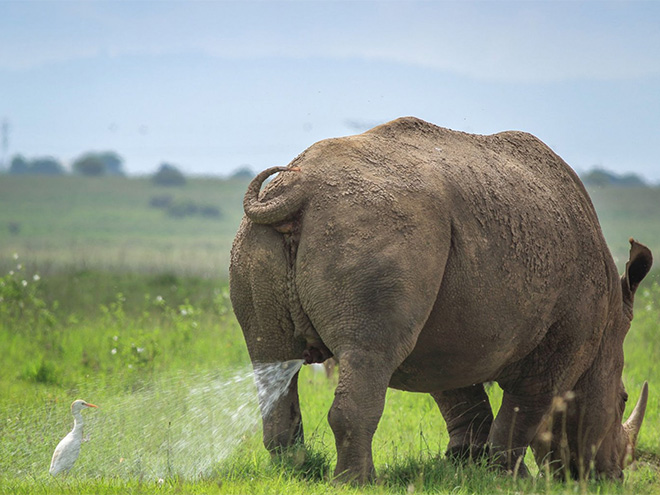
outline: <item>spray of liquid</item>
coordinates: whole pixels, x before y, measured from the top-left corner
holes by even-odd
[[[258,399],[262,409],[262,415],[265,417],[271,413],[274,405],[281,396],[287,392],[290,383],[293,377],[300,369],[305,360],[300,359],[280,363],[268,364],[259,364],[255,366],[254,372],[258,393]]]
[[[248,449],[260,447],[261,414],[268,415],[276,401],[287,391],[291,381],[303,364],[302,359],[280,363],[261,364],[229,374],[215,372],[197,373],[182,373],[172,377],[151,380],[140,387],[98,402],[101,408],[85,415],[85,441],[79,458],[70,475],[76,477],[116,477],[128,479],[165,479],[177,476],[187,479],[198,479],[209,475],[226,461],[245,443]],[[48,444],[41,453],[32,448],[30,455],[11,465],[16,471],[15,475],[47,476],[52,449]],[[62,419],[62,424],[56,424],[58,431],[66,431],[73,419],[64,414],[58,414]],[[58,440],[55,436],[50,442],[53,449]]]

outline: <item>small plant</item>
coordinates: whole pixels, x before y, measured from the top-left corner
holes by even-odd
[[[59,375],[55,365],[42,357],[40,359],[32,362],[28,362],[25,366],[22,376],[24,380],[36,383],[50,385],[55,385],[60,382]]]
[[[27,274],[24,266],[18,262],[19,258],[18,254],[14,254],[13,258],[16,263],[15,268],[0,278],[0,319],[7,327],[24,332],[28,332],[33,328],[43,325],[53,328],[56,321],[55,317],[39,294],[39,289],[41,277],[36,273],[31,276]]]

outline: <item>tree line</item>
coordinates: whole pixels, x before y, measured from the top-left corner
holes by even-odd
[[[75,159],[71,166],[71,174],[90,177],[113,176],[126,176],[123,166],[124,162],[123,158],[116,153],[111,151],[104,152],[88,152]],[[32,159],[27,159],[19,154],[12,157],[7,173],[13,175],[43,175],[52,176],[64,175],[69,172],[60,161],[52,157],[40,157]],[[162,163],[151,177],[154,183],[167,186],[180,186],[185,185],[186,179],[183,173],[174,165],[167,163]],[[233,179],[249,180],[255,175],[248,166],[242,166],[229,177]]]
[[[88,152],[75,159],[71,165],[71,172],[75,175],[90,177],[115,176],[123,177],[127,175],[123,168],[124,160],[116,152],[108,151],[106,152]],[[14,156],[11,161],[7,173],[13,175],[41,175],[52,176],[65,175],[69,172],[60,161],[52,157],[41,157],[28,159],[19,154]],[[164,162],[152,176],[152,182],[163,185],[180,186],[186,183],[185,175],[175,166]]]
[[[115,176],[124,176],[123,165],[123,159],[115,152],[107,151],[109,152],[88,152],[75,159],[72,164],[72,173],[85,176],[102,176],[106,175]],[[63,175],[67,173],[66,169],[62,163],[57,159],[53,157],[41,157],[29,159],[20,154],[14,156],[11,161],[8,171],[9,174],[18,175]]]

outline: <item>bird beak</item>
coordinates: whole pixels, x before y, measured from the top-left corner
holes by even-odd
[[[89,403],[84,404],[88,407],[98,408],[98,406],[90,403]]]

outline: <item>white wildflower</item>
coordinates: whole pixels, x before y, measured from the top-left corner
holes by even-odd
[[[113,336],[113,341],[117,342],[118,340],[118,336],[114,335],[116,336]]]
[[[39,281],[40,280],[40,276],[37,274],[36,273],[33,277],[34,282],[35,281]]]
[[[20,257],[19,256],[18,253],[13,253],[13,259],[16,260]]]
[[[163,300],[164,300],[162,296],[158,295],[155,300],[157,301],[155,302],[163,302]]]
[[[181,315],[186,316],[188,313],[189,312],[185,309],[181,309]]]
[[[111,351],[111,354],[114,355],[117,353],[117,348],[113,348]]]
[[[136,350],[138,353],[141,353],[145,351],[145,348],[143,347],[137,347]]]
[[[22,270],[23,267],[22,264],[18,264],[16,268],[18,271]]]
[[[21,280],[23,281],[21,283],[23,287],[26,287],[28,284],[29,283],[25,280]]]

